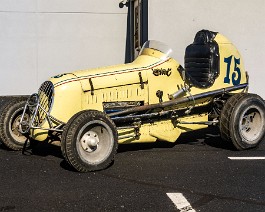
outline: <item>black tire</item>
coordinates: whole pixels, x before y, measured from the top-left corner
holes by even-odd
[[[265,104],[262,98],[255,94],[239,93],[241,94],[236,94],[229,98],[225,104],[221,112],[220,121],[220,131],[222,139],[226,141],[231,142],[237,150],[243,150],[257,147],[263,139],[265,135]]]
[[[22,150],[24,145],[27,138],[18,131],[18,126],[20,119],[21,116],[23,112],[24,108],[26,102],[23,100],[17,100],[19,99],[8,102],[7,104],[6,104],[0,116],[0,138],[3,144],[10,149],[15,150]],[[27,117],[24,118],[28,118],[28,115]]]
[[[82,111],[74,115],[68,122],[64,128],[62,135],[61,143],[61,147],[62,153],[66,161],[75,169],[80,172],[85,172],[101,170],[107,168],[111,163],[114,159],[117,150],[118,142],[118,134],[115,125],[112,120],[103,113],[99,111],[93,110],[85,110],[87,111]]]

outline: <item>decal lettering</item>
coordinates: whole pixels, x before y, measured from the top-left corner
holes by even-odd
[[[164,75],[169,77],[172,73],[171,68],[166,69],[162,68],[158,68],[156,69],[152,69],[154,75],[157,76]]]
[[[232,83],[233,85],[237,85],[240,84],[241,78],[241,71],[239,67],[238,67],[240,64],[240,58],[237,59],[237,58],[232,55],[230,57],[224,58],[224,61],[227,65],[226,75],[224,79],[224,83],[230,84],[230,74],[231,70],[232,58],[234,58],[234,70],[232,74]]]

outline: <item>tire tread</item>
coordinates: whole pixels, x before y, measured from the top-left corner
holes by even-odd
[[[61,147],[62,153],[67,162],[77,170],[77,171],[82,172],[86,172],[99,170],[108,167],[113,160],[115,155],[117,151],[117,143],[116,139],[118,135],[117,136],[117,131],[114,122],[107,116],[104,117],[109,121],[113,127],[114,125],[115,132],[114,139],[115,139],[114,143],[114,147],[112,152],[108,160],[104,161],[104,164],[102,164],[95,166],[88,167],[81,164],[79,162],[76,158],[75,154],[72,148],[72,140],[79,126],[79,123],[85,120],[94,119],[99,118],[102,114],[102,112],[94,110],[84,110],[74,115],[68,122],[64,128],[62,135]]]
[[[245,100],[253,98],[259,99],[260,101],[265,102],[259,96],[255,94],[245,93],[238,93],[240,94],[235,94],[228,99],[223,108],[221,112],[220,119],[220,130],[221,138],[225,141],[232,143],[237,150],[242,150],[246,149],[244,148],[238,144],[238,142],[233,139],[233,131],[231,130],[233,126],[233,123],[231,122],[233,114],[234,115],[235,115],[234,112],[235,111],[237,107],[239,107],[241,103]]]
[[[4,145],[8,148],[15,151],[22,150],[24,145],[20,145],[13,142],[12,141],[13,137],[12,139],[8,134],[8,118],[13,114],[10,114],[10,110],[19,104],[20,105],[22,106],[24,104],[25,106],[25,101],[22,99],[15,99],[17,100],[12,100],[3,106],[3,109],[1,114],[0,115],[0,138]]]

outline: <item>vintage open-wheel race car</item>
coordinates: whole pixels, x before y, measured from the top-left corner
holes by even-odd
[[[6,105],[0,116],[0,138],[7,147],[14,150],[20,150],[33,140],[42,141],[55,136],[60,139],[62,153],[66,161],[77,170],[81,172],[95,171],[108,167],[114,159],[118,144],[153,142],[160,140],[171,142],[175,142],[182,133],[203,128],[212,125],[219,127],[222,139],[232,143],[236,149],[241,150],[257,147],[264,137],[265,104],[262,98],[255,94],[248,94],[248,76],[244,68],[243,61],[235,46],[224,36],[219,33],[203,30],[197,33],[193,43],[186,48],[184,68],[171,57],[172,50],[163,43],[155,41],[148,41],[144,44],[138,57],[132,63],[62,74],[52,77],[41,85],[37,93],[31,95],[27,101],[15,100]]]

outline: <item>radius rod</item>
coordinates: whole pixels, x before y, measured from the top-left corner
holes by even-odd
[[[121,116],[137,112],[140,112],[155,109],[159,108],[163,108],[173,106],[179,104],[186,103],[192,101],[217,95],[219,95],[238,90],[246,88],[248,85],[248,83],[238,85],[229,87],[216,90],[190,96],[184,97],[181,98],[168,101],[155,104],[145,105],[131,108],[116,112],[108,114],[108,116],[112,117],[117,116]]]

